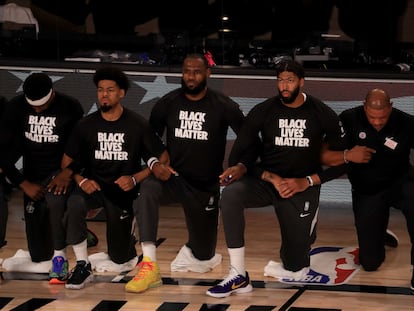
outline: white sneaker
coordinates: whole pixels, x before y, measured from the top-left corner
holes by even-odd
[[[291,279],[295,281],[298,281],[302,279],[307,275],[309,271],[309,267],[306,267],[300,270],[295,272],[284,269],[283,265],[280,263],[272,261],[268,261],[270,262],[265,266],[264,271],[264,276],[269,276],[280,279]]]
[[[199,260],[195,258],[190,248],[189,249],[185,244],[180,250],[175,259],[171,263],[171,271],[176,272],[186,272],[190,271],[194,272],[203,273],[208,272],[221,263],[222,257],[221,255],[216,253],[211,259],[207,260]]]

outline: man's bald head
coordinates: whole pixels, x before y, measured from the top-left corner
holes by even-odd
[[[380,109],[389,108],[392,104],[390,100],[390,97],[386,91],[381,89],[375,88],[377,89],[373,89],[367,93],[364,104],[369,108],[374,109]]]
[[[364,110],[368,121],[372,126],[374,128],[379,132],[387,123],[392,111],[392,103],[389,96],[387,92],[381,89],[373,89],[367,93],[364,104]]]

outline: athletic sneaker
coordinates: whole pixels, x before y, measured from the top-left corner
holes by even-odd
[[[50,273],[49,274],[49,284],[62,284],[66,283],[68,276],[68,261],[62,256],[55,256],[52,260],[52,269]]]
[[[138,271],[136,275],[125,285],[125,290],[128,292],[139,293],[144,291],[150,288],[158,287],[158,286],[162,285],[162,281],[158,264],[155,262],[151,261],[151,259],[145,256],[142,261],[138,265]]]
[[[394,234],[391,230],[387,229],[386,231],[384,243],[386,247],[387,246],[394,248],[398,247],[399,240],[395,233]]]
[[[217,298],[222,298],[227,297],[234,293],[235,294],[239,294],[251,292],[253,288],[250,282],[248,272],[246,272],[246,276],[239,274],[235,268],[231,267],[229,273],[224,279],[224,280],[215,286],[207,290],[206,293],[208,295]]]
[[[171,263],[171,271],[176,272],[186,272],[191,271],[195,272],[202,273],[208,272],[221,263],[223,257],[219,254],[215,254],[211,259],[207,260],[199,260],[195,258],[190,248],[184,245],[180,250],[175,259]]]
[[[79,261],[77,261],[77,263],[75,267],[70,273],[69,277],[65,285],[66,288],[71,289],[80,289],[84,288],[85,284],[93,281],[93,276],[91,266],[92,265],[83,260]]]
[[[280,279],[290,279],[296,281],[302,280],[305,276],[306,277],[309,271],[309,267],[302,268],[301,270],[295,272],[288,270],[285,269],[281,263],[272,261],[269,261],[267,265],[265,266],[264,271],[264,276],[269,276]]]

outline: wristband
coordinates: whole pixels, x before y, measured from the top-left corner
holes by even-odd
[[[306,176],[306,178],[308,182],[310,187],[314,186],[314,183],[312,178],[310,177],[312,176]]]
[[[345,149],[343,152],[343,159],[345,164],[348,164],[349,162],[346,157],[346,155],[348,151],[348,149]]]
[[[153,167],[156,163],[159,163],[159,160],[155,157],[150,158],[147,162],[147,165],[150,169],[151,171]]]
[[[131,174],[131,178],[133,182],[134,186],[134,188],[137,184],[136,178],[132,175]]]
[[[78,186],[81,188],[84,183],[89,179],[87,178],[82,179],[79,183]]]

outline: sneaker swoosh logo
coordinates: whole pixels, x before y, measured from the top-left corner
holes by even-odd
[[[232,290],[237,289],[243,286],[246,282],[246,281],[241,282],[243,283],[237,284],[233,283],[231,287]]]
[[[129,217],[129,215],[122,215],[120,216],[120,220],[121,220],[125,219]]]
[[[300,216],[302,218],[306,217],[310,215],[310,213],[301,213]]]
[[[211,207],[208,206],[206,207],[205,208],[206,211],[211,211],[215,209],[215,207]]]

